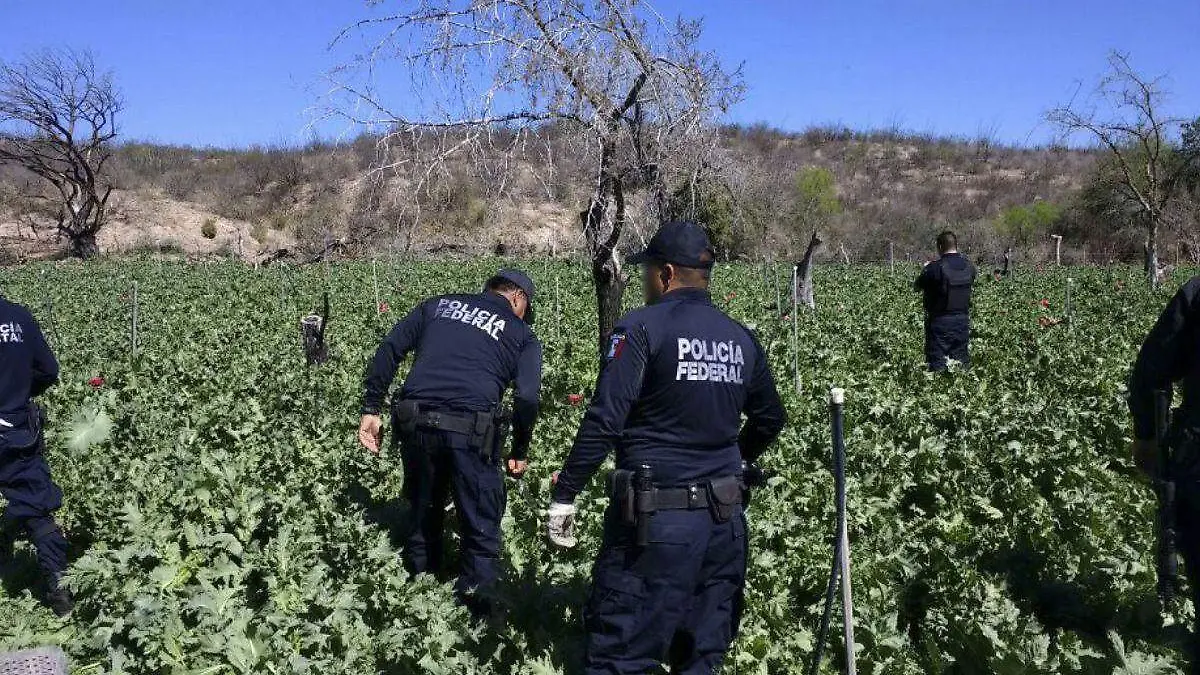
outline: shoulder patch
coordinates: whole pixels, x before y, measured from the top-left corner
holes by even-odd
[[[611,337],[610,342],[610,346],[606,357],[609,361],[619,357],[624,347],[627,338],[627,334],[623,332],[614,332]]]

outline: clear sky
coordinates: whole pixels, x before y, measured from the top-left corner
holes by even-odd
[[[1091,84],[1104,69],[1106,53],[1113,48],[1129,52],[1134,66],[1143,73],[1168,76],[1174,113],[1200,117],[1200,0],[658,0],[653,3],[663,14],[687,13],[706,17],[706,42],[731,64],[744,63],[748,89],[745,101],[731,114],[734,122],[763,122],[793,131],[820,124],[839,124],[861,129],[898,127],[912,131],[973,137],[984,135],[1009,143],[1044,143],[1052,133],[1041,120],[1046,109],[1071,97],[1081,81]],[[326,45],[341,28],[368,14],[365,0],[0,0],[0,59],[12,59],[37,48],[67,46],[90,49],[101,64],[114,69],[128,105],[120,124],[127,138],[217,146],[303,142],[313,135],[307,114],[320,92],[321,74],[335,61]]]

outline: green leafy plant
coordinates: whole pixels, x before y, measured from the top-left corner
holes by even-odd
[[[587,271],[568,262],[523,261],[545,295],[536,329],[546,345],[542,405],[528,477],[510,487],[504,527],[508,626],[495,635],[472,624],[445,582],[408,576],[398,559],[403,469],[394,449],[372,457],[355,444],[361,371],[395,316],[378,313],[370,263],[258,270],[230,261],[199,265],[147,258],[73,266],[30,264],[6,272],[5,293],[35,309],[54,303],[53,345],[63,363],[63,382],[47,395],[49,462],[67,497],[60,518],[75,544],[69,579],[80,607],[65,624],[37,603],[17,575],[0,586],[0,651],[54,642],[67,649],[76,673],[578,673],[582,655],[582,613],[606,500],[598,478],[579,499],[580,547],[571,553],[549,550],[543,522],[552,471],[562,463],[584,411],[569,396],[590,393],[596,378],[594,304]],[[1129,360],[1168,296],[1133,281],[1130,268],[1066,269],[980,284],[976,289],[972,370],[943,377],[926,372],[922,358],[921,309],[909,276],[867,266],[817,268],[825,299],[797,325],[799,389],[793,373],[792,324],[773,313],[774,280],[757,266],[719,266],[712,295],[734,318],[755,325],[789,412],[789,425],[763,461],[779,474],[748,506],[751,557],[743,623],[723,673],[802,673],[814,646],[831,550],[834,512],[825,389],[845,386],[850,517],[860,672],[878,674],[1179,672],[1184,647],[1158,616],[1153,567],[1153,496],[1131,466],[1124,389]],[[378,261],[379,300],[398,310],[436,293],[474,290],[501,261],[481,259],[454,263]],[[305,368],[295,323],[327,291],[337,319],[328,335],[335,357],[320,369]],[[1072,327],[1038,321],[1062,306],[1067,275],[1074,278]],[[129,284],[139,282],[139,351],[129,352]],[[1191,617],[1175,607],[1168,617],[1179,625]],[[637,288],[630,288],[625,305],[638,306]],[[785,285],[788,271],[769,269]]]

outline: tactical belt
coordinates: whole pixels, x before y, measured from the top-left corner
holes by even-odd
[[[644,547],[649,541],[650,520],[657,511],[708,510],[719,524],[727,522],[735,515],[735,507],[743,502],[743,492],[745,486],[740,476],[728,476],[679,488],[658,488],[651,481],[651,468],[643,465],[637,472],[626,470],[615,470],[610,475],[610,491],[617,511],[625,524],[637,527],[637,544]]]
[[[442,430],[462,434],[470,435],[475,432],[476,420],[475,415],[458,415],[439,412],[425,412],[418,414],[415,425],[420,428]]]
[[[657,488],[653,494],[653,502],[655,510],[694,510],[711,508],[712,502],[707,485],[701,484],[696,484],[683,488],[673,488],[669,489]]]

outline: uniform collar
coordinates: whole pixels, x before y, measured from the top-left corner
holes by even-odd
[[[670,291],[662,297],[662,301],[672,301],[699,302],[707,304],[711,304],[711,296],[708,290],[699,288],[688,287]]]

